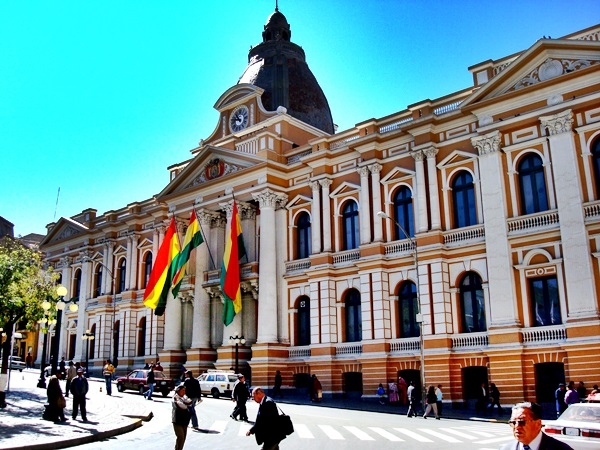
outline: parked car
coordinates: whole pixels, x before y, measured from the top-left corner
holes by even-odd
[[[238,379],[238,375],[231,371],[224,371],[209,369],[208,371],[202,374],[197,378],[200,384],[202,395],[206,396],[210,394],[215,398],[218,398],[222,395],[230,397],[235,384]]]
[[[596,399],[588,395],[588,403],[578,403],[570,405],[555,421],[545,421],[544,432],[549,435],[568,444],[575,449],[596,449],[600,448],[600,403],[595,401],[600,401],[600,396]]]
[[[126,376],[117,378],[117,388],[120,393],[128,389],[138,391],[141,395],[148,389],[147,376],[149,370],[143,369],[135,369]],[[160,392],[165,398],[175,387],[174,380],[169,378],[162,372],[158,371],[154,371],[155,379],[155,392]]]
[[[9,356],[9,367],[11,370],[15,370],[24,371],[22,370],[26,368],[26,365],[24,361],[18,356]]]

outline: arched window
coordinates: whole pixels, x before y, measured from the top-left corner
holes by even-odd
[[[400,334],[400,338],[418,337],[420,334],[420,327],[416,320],[416,315],[419,311],[417,292],[415,283],[411,282],[406,282],[402,284],[399,293],[399,312]]]
[[[530,153],[523,157],[518,166],[519,180],[520,184],[521,210],[522,215],[531,214],[548,210],[548,201],[545,180],[543,163],[541,158],[536,153]]]
[[[311,251],[311,226],[310,217],[307,212],[301,212],[297,218],[296,233],[296,259],[300,259],[309,258]]]
[[[394,218],[396,223],[400,224],[409,235],[410,236],[405,236],[404,232],[395,224],[395,240],[403,239],[414,236],[414,224],[413,211],[412,192],[405,186],[397,190],[394,197]]]
[[[359,236],[358,207],[355,201],[348,201],[344,206],[342,215],[343,239],[343,250],[348,250],[358,248],[360,243]]]
[[[138,331],[137,348],[137,356],[144,356],[145,354],[146,331],[146,318],[142,317],[139,323]]]
[[[126,290],[126,259],[122,258],[120,261],[118,269],[118,289],[117,293],[120,293]]]
[[[88,340],[89,350],[89,359],[94,359],[96,354],[95,347],[96,339],[94,338],[95,339]],[[96,336],[96,324],[95,324],[91,327],[90,331],[94,336],[95,338]]]
[[[75,272],[74,277],[74,282],[73,297],[79,298],[81,291],[81,282],[82,274],[81,269],[77,269]]]
[[[103,271],[102,265],[98,264],[96,270],[94,277],[95,278],[94,285],[94,295],[92,296],[96,297],[100,296],[102,293]]]
[[[544,326],[557,325],[562,323],[558,291],[558,285],[556,276],[550,276],[541,278],[529,279],[530,295],[530,302],[532,305],[534,321],[534,326]]]
[[[297,318],[297,345],[301,346],[310,345],[311,341],[310,336],[310,300],[308,296],[303,296],[298,299]]]
[[[600,199],[600,138],[595,140],[592,146],[592,151],[591,149],[593,164],[594,176],[595,180],[596,194],[596,199]]]
[[[362,330],[361,307],[360,293],[355,289],[350,289],[346,295],[345,300],[345,332],[346,342],[357,342],[362,340]]]
[[[463,278],[460,283],[460,295],[461,307],[462,329],[462,333],[482,332],[487,330],[484,301],[484,296],[481,279],[475,272],[468,272]]]
[[[458,228],[476,225],[477,221],[476,214],[475,196],[473,180],[471,174],[466,171],[462,171],[455,176],[452,185],[452,191],[454,211],[454,227]]]
[[[144,258],[144,273],[143,288],[147,287],[150,276],[152,269],[152,260],[153,256],[151,252],[147,252]]]

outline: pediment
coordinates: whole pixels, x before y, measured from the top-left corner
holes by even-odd
[[[138,243],[137,248],[140,249],[150,246],[150,248],[153,244],[153,242],[147,238],[144,238]]]
[[[207,145],[199,152],[196,155],[186,166],[156,197],[157,200],[167,195],[175,194],[195,188],[205,183],[216,182],[220,179],[252,167],[264,161],[262,159],[252,154]]]
[[[477,157],[474,154],[459,150],[455,150],[437,164],[437,168],[449,167],[462,164],[466,162],[471,161]]]
[[[254,98],[260,98],[265,89],[250,84],[243,83],[234,86],[230,88],[221,95],[213,107],[220,111],[247,101]]]
[[[333,191],[330,195],[332,198],[345,195],[359,191],[361,190],[360,186],[349,182],[343,182],[340,186]]]
[[[526,90],[529,86],[536,86],[536,90],[540,88],[539,84],[550,83],[560,78],[596,65],[600,65],[600,42],[596,41],[561,39],[563,40],[542,39],[520,55],[501,72],[475,92],[461,104],[461,108],[479,103],[518,91]]]
[[[118,255],[123,254],[127,252],[127,248],[126,247],[122,245],[119,245],[114,249],[113,254],[114,255]]]
[[[381,184],[388,184],[411,178],[415,176],[415,172],[413,171],[398,167],[393,168],[386,176],[381,179]]]
[[[302,206],[311,205],[312,205],[312,198],[309,197],[304,195],[296,195],[292,200],[287,203],[286,207],[287,209],[291,209]]]
[[[80,223],[69,218],[61,217],[40,243],[40,246],[54,243],[63,240],[72,238],[74,236],[87,233],[89,228]]]

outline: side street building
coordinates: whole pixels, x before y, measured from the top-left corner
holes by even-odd
[[[502,402],[550,401],[560,380],[583,380],[589,386],[600,383],[597,360],[600,348],[600,25],[557,39],[540,39],[521,52],[470,66],[473,85],[435,100],[426,99],[384,117],[358,122],[354,128],[336,132],[327,99],[305,60],[305,51],[291,40],[291,28],[285,16],[276,9],[263,28],[262,41],[248,53],[248,66],[238,82],[215,100],[219,117],[213,133],[192,149],[188,158],[169,167],[170,181],[158,195],[99,214],[93,207],[50,224],[41,246],[49,263],[62,273],[62,283],[79,303],[78,312],[64,312],[58,355],[85,361],[87,347],[81,338],[88,329],[96,336],[89,344],[89,359],[97,369],[105,358],[117,358],[119,373],[159,358],[167,370],[175,371],[181,364],[197,373],[210,368],[234,368],[236,352],[229,337],[243,334],[246,343],[239,346],[239,367],[257,385],[272,387],[276,369],[282,372],[284,388],[304,387],[313,373],[321,380],[325,395],[374,395],[378,383],[398,378],[444,386],[445,397],[458,405],[474,398],[481,383],[495,382],[502,393]],[[192,254],[191,268],[176,299],[169,298],[164,317],[143,306],[143,293],[168,222],[174,214],[182,240],[192,209],[196,210],[206,241]],[[243,309],[229,326],[222,325],[223,304],[219,282],[227,220],[231,213],[233,194],[239,207],[247,256],[242,262]]]

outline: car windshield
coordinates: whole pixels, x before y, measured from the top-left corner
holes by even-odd
[[[592,422],[600,422],[600,407],[591,407],[584,404],[578,405],[571,405],[560,417],[561,420],[581,421]]]

